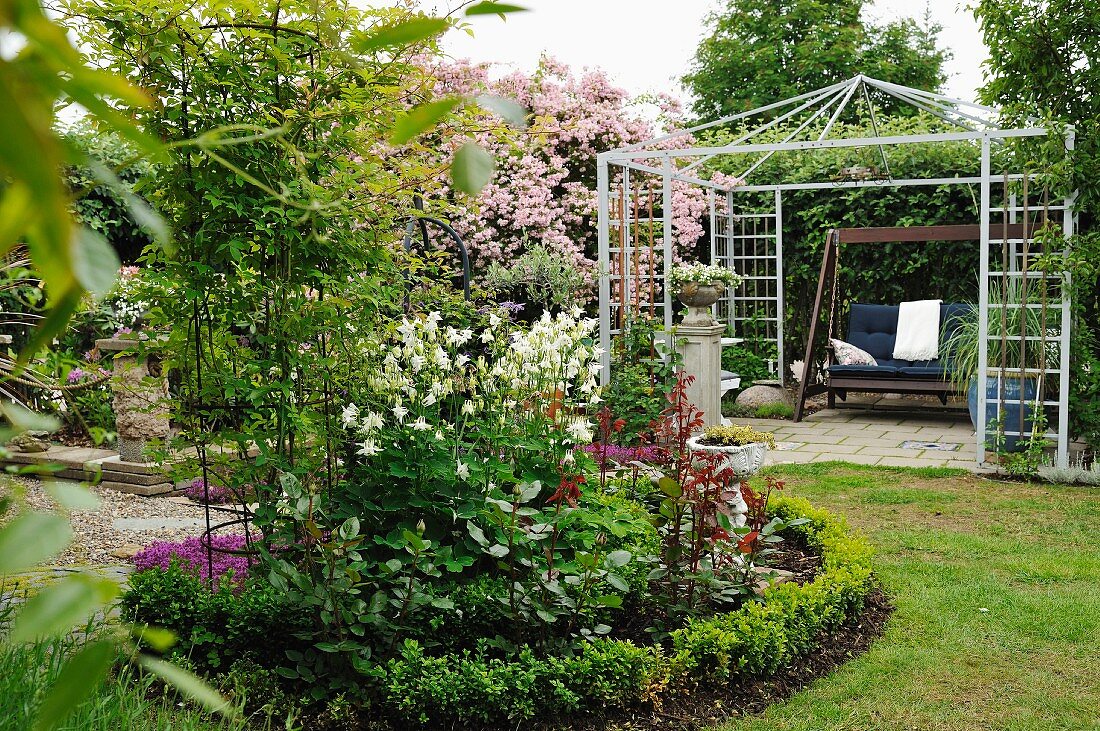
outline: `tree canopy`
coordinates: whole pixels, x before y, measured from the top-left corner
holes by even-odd
[[[727,0],[706,19],[710,34],[700,42],[691,71],[683,79],[694,96],[693,112],[700,121],[708,121],[803,93],[862,73],[894,83],[937,91],[946,79],[942,66],[950,55],[936,44],[941,27],[926,16],[920,24],[908,18],[879,25],[864,19],[863,12],[868,0]]]

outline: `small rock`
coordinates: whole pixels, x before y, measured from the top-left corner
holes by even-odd
[[[125,544],[109,552],[112,557],[120,559],[131,559],[135,556],[142,550],[142,546],[135,544]]]
[[[756,384],[741,392],[736,399],[736,405],[752,409],[769,404],[791,404],[787,391],[782,388]]]
[[[29,453],[39,453],[48,451],[51,446],[48,437],[50,432],[42,431],[28,431],[14,437],[7,445],[16,449],[22,452]]]

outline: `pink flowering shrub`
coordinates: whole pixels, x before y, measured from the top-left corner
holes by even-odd
[[[432,68],[436,95],[487,93],[514,99],[531,113],[529,129],[513,135],[501,134],[497,120],[488,116],[478,122],[477,141],[492,152],[497,162],[497,173],[475,201],[459,202],[451,220],[470,250],[475,275],[484,271],[495,260],[506,264],[524,252],[526,244],[538,243],[571,259],[591,284],[597,271],[596,184],[596,153],[653,138],[661,131],[631,107],[636,103],[623,89],[614,86],[602,70],[586,70],[579,76],[552,58],[544,57],[533,76],[517,72],[491,81],[488,65],[461,61]],[[677,258],[692,250],[703,234],[702,220],[707,206],[704,192],[694,186],[677,182],[673,186],[673,228]],[[655,99],[665,117],[673,120],[679,111],[678,103],[663,95]],[[690,136],[669,141],[665,146],[687,146]],[[450,144],[458,146],[467,140],[457,135]]]
[[[200,537],[191,537],[179,542],[157,541],[134,556],[133,562],[138,571],[157,568],[166,571],[173,560],[177,561],[181,568],[192,573],[205,580],[211,577],[207,560],[207,549],[202,543]],[[212,576],[216,581],[229,574],[234,584],[241,585],[247,577],[252,560],[247,556],[225,553],[224,550],[244,550],[247,544],[246,537],[242,535],[216,535],[211,537],[211,546],[215,549],[212,554]]]

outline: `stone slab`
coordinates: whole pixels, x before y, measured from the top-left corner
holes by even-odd
[[[9,463],[26,465],[57,464],[70,468],[81,468],[90,460],[100,459],[115,454],[114,451],[83,447],[70,447],[55,445],[44,452],[26,452],[12,451],[5,461]]]
[[[175,490],[174,485],[168,482],[159,483],[152,485],[136,485],[127,483],[115,482],[101,482],[99,486],[109,489],[131,494],[135,494],[143,496],[152,496],[164,494]]]
[[[117,453],[112,453],[111,456],[101,460],[98,463],[103,469],[118,472],[149,475],[159,475],[165,473],[165,466],[155,462],[140,463],[121,460]]]
[[[916,457],[906,458],[902,457],[884,456],[877,464],[884,466],[913,467],[940,467],[947,466],[948,460],[940,459],[931,459]]]
[[[860,453],[885,457],[914,458],[922,457],[925,453],[921,450],[905,449],[897,447],[880,447],[869,446],[861,448]],[[941,459],[946,460],[947,456],[942,456]],[[942,455],[945,453],[938,453]]]
[[[836,444],[829,444],[807,443],[797,449],[801,452],[812,452],[827,453],[841,455],[857,453],[862,449],[862,445]]]
[[[820,454],[812,460],[813,462],[834,461],[840,461],[857,464],[866,465],[874,465],[878,464],[882,458],[874,455],[854,454]]]
[[[886,447],[899,448],[901,442],[894,439],[888,439],[880,437],[864,436],[849,436],[844,440],[844,444],[849,445],[871,447]]]
[[[117,530],[140,532],[144,532],[160,530],[172,530],[192,528],[205,528],[206,524],[204,518],[118,518],[112,521],[112,526]]]

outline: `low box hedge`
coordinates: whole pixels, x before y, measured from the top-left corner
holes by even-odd
[[[525,650],[516,660],[506,661],[471,652],[432,657],[415,642],[406,643],[402,655],[379,667],[375,680],[385,715],[404,724],[479,726],[515,723],[525,719],[561,716],[588,709],[621,707],[656,698],[670,689],[694,685],[702,680],[769,675],[814,649],[821,635],[859,613],[873,585],[870,547],[863,539],[850,533],[844,521],[798,498],[773,498],[771,512],[785,520],[806,517],[809,522],[790,529],[823,556],[822,571],[807,584],[784,583],[765,590],[759,601],[751,601],[735,611],[697,620],[672,634],[672,650],[639,647],[625,640],[599,639],[585,645],[581,653],[573,657],[538,657]]]

